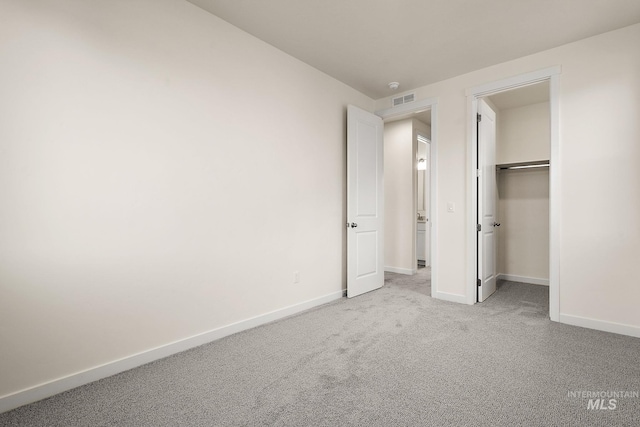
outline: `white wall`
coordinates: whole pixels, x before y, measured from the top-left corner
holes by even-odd
[[[640,296],[640,270],[636,267],[640,254],[640,169],[636,166],[640,155],[640,55],[640,23],[625,28],[480,70],[421,88],[416,91],[418,99],[438,97],[438,207],[438,250],[437,292],[444,293],[448,298],[459,301],[468,301],[469,273],[474,261],[468,257],[467,237],[471,232],[467,219],[467,201],[471,186],[467,132],[468,115],[465,89],[513,76],[557,65],[562,67],[559,92],[560,102],[560,159],[559,167],[561,179],[560,250],[560,313],[562,319],[583,319],[595,326],[623,324],[627,333],[640,335],[640,311],[636,309]],[[382,99],[375,102],[378,109],[387,108],[390,99]],[[456,203],[455,213],[447,213],[447,202]]]
[[[497,265],[498,273],[529,283],[548,284],[549,276],[549,171],[546,167],[541,169],[503,170],[498,173],[497,183],[498,187],[498,221],[501,225],[498,230]]]
[[[5,1],[0,4],[0,154],[0,397],[245,319],[327,295],[341,295],[345,280],[345,111],[348,103],[373,111],[373,100],[186,2],[178,0],[91,2],[77,0]],[[301,284],[293,286],[293,270],[300,271]]]
[[[415,171],[414,160],[413,119],[407,119],[384,124],[384,159],[385,223],[385,270],[411,274],[416,267],[414,239],[416,216],[414,209],[414,175]]]
[[[496,164],[505,164],[544,160],[550,160],[550,117],[549,102],[544,102],[513,108],[501,109],[497,123],[497,135]]]
[[[499,273],[508,277],[529,283],[548,284],[549,278],[549,169],[502,170],[497,174],[498,194],[498,221],[502,224],[498,231],[497,264]],[[498,164],[505,164],[549,160],[550,156],[550,118],[549,101],[513,108],[507,108],[499,110],[497,125],[496,158]]]
[[[417,215],[418,190],[417,155],[418,146],[417,139],[418,132],[428,137],[432,134],[430,126],[416,119],[410,118],[386,123],[384,127],[385,187],[385,270],[406,274],[415,274],[417,263],[415,243]]]

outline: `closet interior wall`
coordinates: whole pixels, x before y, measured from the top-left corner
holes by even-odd
[[[497,183],[498,205],[498,222],[501,224],[497,231],[497,260],[498,278],[542,285],[549,285],[549,167],[540,167],[525,169],[500,169],[500,165],[531,164],[548,162],[550,153],[549,101],[510,108],[496,109],[497,119],[496,159],[498,166]]]

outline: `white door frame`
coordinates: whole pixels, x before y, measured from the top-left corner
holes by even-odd
[[[431,212],[430,207],[427,212],[427,225],[426,236],[428,236],[429,246],[429,252],[427,257],[425,257],[425,267],[431,267],[431,235],[432,229],[430,216]],[[427,152],[427,158],[429,162],[429,169],[431,166],[431,136],[427,136],[418,131],[417,135],[421,136],[429,140],[429,142],[425,144]],[[428,200],[429,207],[432,202],[430,191],[431,191],[431,185],[429,181],[429,187],[423,187],[423,199]],[[414,245],[417,249],[417,224],[416,229]],[[416,156],[414,160],[417,162],[419,161],[417,147],[416,149]],[[415,269],[417,272],[418,266],[418,260],[416,255]],[[417,200],[414,200],[415,210],[417,213]],[[431,171],[429,171],[428,179],[431,180]],[[419,176],[416,173],[416,178]],[[416,195],[413,197],[417,199]]]
[[[468,210],[468,223],[467,244],[469,261],[468,268],[467,304],[476,304],[476,290],[477,284],[476,273],[477,253],[475,241],[477,236],[476,229],[477,182],[476,178],[477,150],[476,117],[478,110],[478,98],[546,81],[550,82],[550,219],[550,261],[549,296],[549,312],[551,321],[559,321],[559,302],[560,270],[559,262],[560,248],[560,218],[561,210],[560,187],[560,146],[559,123],[559,78],[561,71],[560,65],[528,73],[470,88],[466,90],[468,117],[467,123],[468,147],[469,152],[467,169],[469,173]]]
[[[430,172],[430,198],[429,213],[431,232],[430,250],[431,262],[431,296],[438,299],[438,255],[437,251],[438,229],[438,223],[437,162],[438,118],[438,102],[437,98],[428,98],[407,104],[391,108],[376,111],[375,114],[381,117],[383,120],[407,114],[420,112],[429,109],[431,110],[431,152],[429,168]],[[413,246],[415,254],[415,238],[417,231],[417,221],[413,221]],[[414,196],[414,208],[416,207]]]

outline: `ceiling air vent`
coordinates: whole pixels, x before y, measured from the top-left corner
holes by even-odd
[[[392,106],[394,107],[411,102],[415,101],[415,93],[411,93],[406,95],[393,98],[392,99]]]

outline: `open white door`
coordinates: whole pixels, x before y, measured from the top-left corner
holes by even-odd
[[[381,118],[373,114],[350,105],[347,112],[347,228],[347,297],[353,297],[380,288],[384,282],[384,228],[383,149],[383,123]]]
[[[495,227],[500,225],[496,223],[496,199],[497,193],[495,152],[496,148],[496,114],[485,101],[479,98],[478,103],[478,199],[478,220],[479,228],[477,237],[478,295],[478,301],[482,302],[496,291],[496,233]]]

